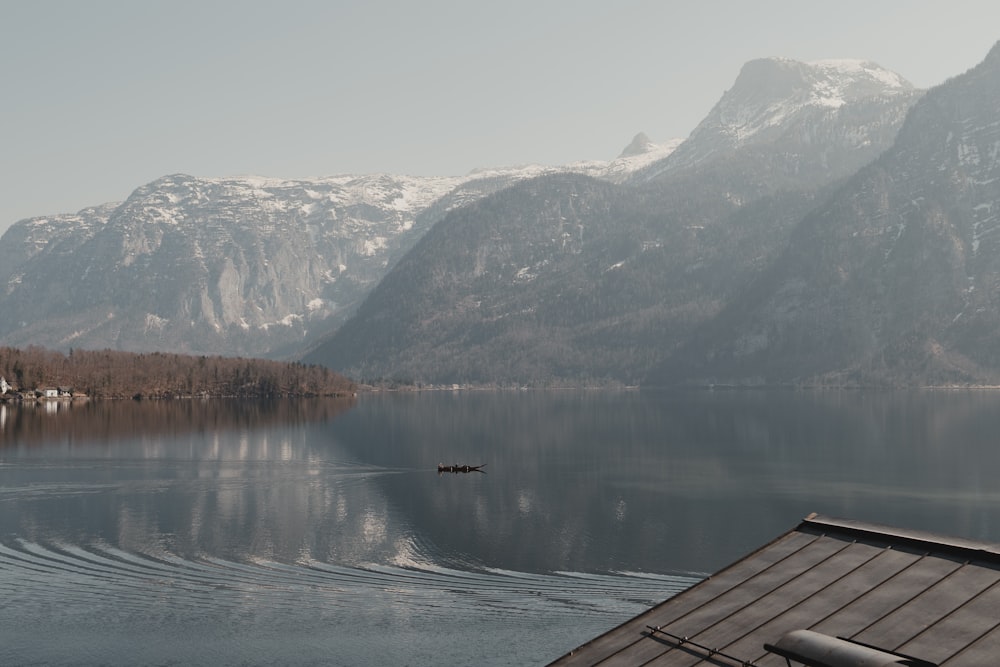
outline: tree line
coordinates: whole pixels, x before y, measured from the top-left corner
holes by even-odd
[[[355,392],[354,382],[322,366],[261,359],[214,356],[197,356],[166,353],[134,353],[110,350],[70,350],[66,353],[35,346],[24,348],[0,347],[0,375],[18,391],[25,392],[45,387],[62,387],[95,398],[162,398],[184,396],[268,397],[291,396],[344,396]]]

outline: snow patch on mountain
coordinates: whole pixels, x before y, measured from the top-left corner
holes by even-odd
[[[716,122],[732,136],[736,145],[746,142],[763,130],[784,124],[791,117],[810,107],[836,109],[865,97],[889,95],[910,90],[914,88],[898,75],[870,62],[857,60],[823,60],[803,63],[788,59],[770,58],[753,61],[745,65],[733,88],[719,103]]]
[[[898,74],[869,61],[845,59],[814,60],[805,64],[816,72],[812,82],[811,100],[816,104],[837,107],[857,98],[861,95],[866,95],[878,90],[880,94],[890,94],[894,91],[905,91],[912,90],[913,86]]]

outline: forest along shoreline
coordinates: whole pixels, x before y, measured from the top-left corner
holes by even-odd
[[[7,403],[30,401],[110,399],[225,398],[348,397],[356,395],[357,387],[353,381],[323,366],[252,358],[186,355],[169,353],[137,353],[109,350],[71,350],[67,353],[31,346],[27,348],[0,347],[0,401]]]

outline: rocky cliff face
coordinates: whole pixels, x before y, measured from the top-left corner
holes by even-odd
[[[9,345],[37,344],[60,349],[71,347],[236,355],[293,356],[314,337],[336,328],[386,272],[444,214],[518,181],[544,173],[571,170],[614,179],[670,151],[654,145],[612,162],[589,162],[562,168],[530,167],[484,170],[462,177],[421,178],[387,175],[349,176],[297,181],[251,178],[209,179],[180,175],[167,176],[137,189],[124,203],[91,208],[76,214],[24,220],[12,226],[0,241],[0,340]]]
[[[674,382],[756,384],[885,384],[889,385],[996,384],[1000,381],[1000,257],[1000,117],[1000,43],[981,65],[928,92],[910,113],[892,148],[839,189],[826,203],[804,219],[776,264],[650,380],[656,384]]]
[[[715,314],[780,253],[797,221],[833,186],[888,148],[917,94],[888,72],[881,86],[869,67],[847,68],[836,89],[838,102],[812,103],[818,84],[801,76],[816,67],[782,62],[778,66],[795,76],[752,97],[748,93],[760,82],[747,82],[746,68],[735,93],[728,93],[711,117],[669,156],[616,185],[580,177],[547,177],[521,183],[444,217],[385,279],[348,323],[307,358],[363,379],[394,378],[406,381],[560,384],[636,382]],[[722,136],[721,107],[730,115],[755,118],[759,128],[749,136]],[[760,108],[787,110],[760,120]],[[647,143],[640,135],[624,154]]]
[[[462,183],[457,179],[407,179],[384,176],[291,182],[245,179],[201,179],[174,174],[137,189],[126,202],[69,216],[28,220],[13,226],[0,243],[5,252],[24,259],[6,264],[0,307],[6,316],[0,326],[4,341],[15,345],[33,343],[62,348],[70,346],[233,354],[260,354],[307,337],[311,328],[350,307],[366,289],[380,278],[394,252],[403,252],[406,235],[417,230],[419,213]]]

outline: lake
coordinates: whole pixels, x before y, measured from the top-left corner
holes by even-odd
[[[0,665],[222,665],[543,664],[729,564],[789,529],[810,512],[1000,542],[1000,393],[990,392],[439,392],[364,395],[355,400],[95,402],[0,406]],[[482,472],[438,474],[437,464],[483,464]]]

